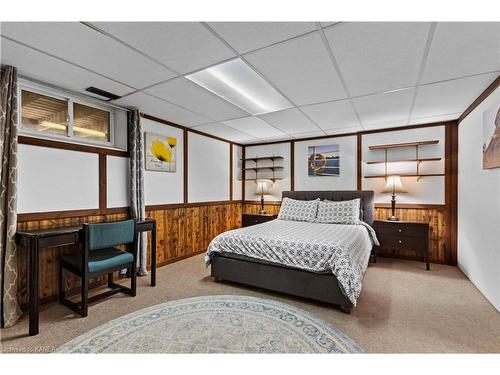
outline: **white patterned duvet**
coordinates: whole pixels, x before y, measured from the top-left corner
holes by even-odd
[[[363,276],[366,270],[373,244],[379,245],[374,230],[364,222],[358,225],[328,224],[278,220],[268,222],[244,228],[224,232],[213,239],[209,245],[205,259],[208,268],[214,253],[228,253],[313,272],[330,272],[335,275],[344,294],[355,305],[361,292]]]

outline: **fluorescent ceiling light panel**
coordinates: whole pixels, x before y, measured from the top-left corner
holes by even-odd
[[[292,107],[292,104],[270,85],[258,74],[239,58],[208,68],[186,76],[186,78],[237,106],[251,114],[256,115],[277,111]]]

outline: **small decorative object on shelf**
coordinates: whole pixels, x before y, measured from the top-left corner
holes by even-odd
[[[385,193],[391,193],[391,216],[387,220],[395,221],[399,221],[399,218],[395,216],[396,200],[396,193],[406,193],[406,192],[401,181],[400,176],[396,175],[391,175],[393,176],[388,176],[385,188],[382,192]]]
[[[270,195],[271,193],[272,186],[273,184],[271,180],[258,180],[257,183],[256,194],[261,196],[261,207],[259,211],[259,214],[263,215],[266,213],[264,209],[264,195]]]

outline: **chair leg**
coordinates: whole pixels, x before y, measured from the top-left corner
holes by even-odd
[[[130,268],[131,278],[131,295],[135,297],[136,296],[137,282],[137,274],[135,262],[134,263]]]
[[[112,287],[113,281],[113,273],[108,273],[107,277],[108,287]]]
[[[82,278],[81,297],[81,313],[82,317],[87,317],[88,315],[88,284],[89,282],[87,273],[85,273]]]

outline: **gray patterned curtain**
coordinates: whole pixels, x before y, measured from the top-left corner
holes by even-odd
[[[140,119],[140,115],[138,110],[132,110],[128,112],[128,132],[130,159],[130,175],[131,217],[140,220],[145,218],[144,187],[144,159],[143,134]],[[146,267],[147,261],[146,235],[143,233],[139,234],[138,259],[139,275],[146,275],[147,271]]]
[[[0,173],[1,180],[0,189],[0,255],[1,323],[1,327],[9,327],[15,324],[21,313],[17,300],[17,287],[18,271],[16,246],[14,240],[17,222],[17,131],[18,124],[17,111],[18,100],[17,89],[17,68],[7,66],[1,70],[0,87]]]

